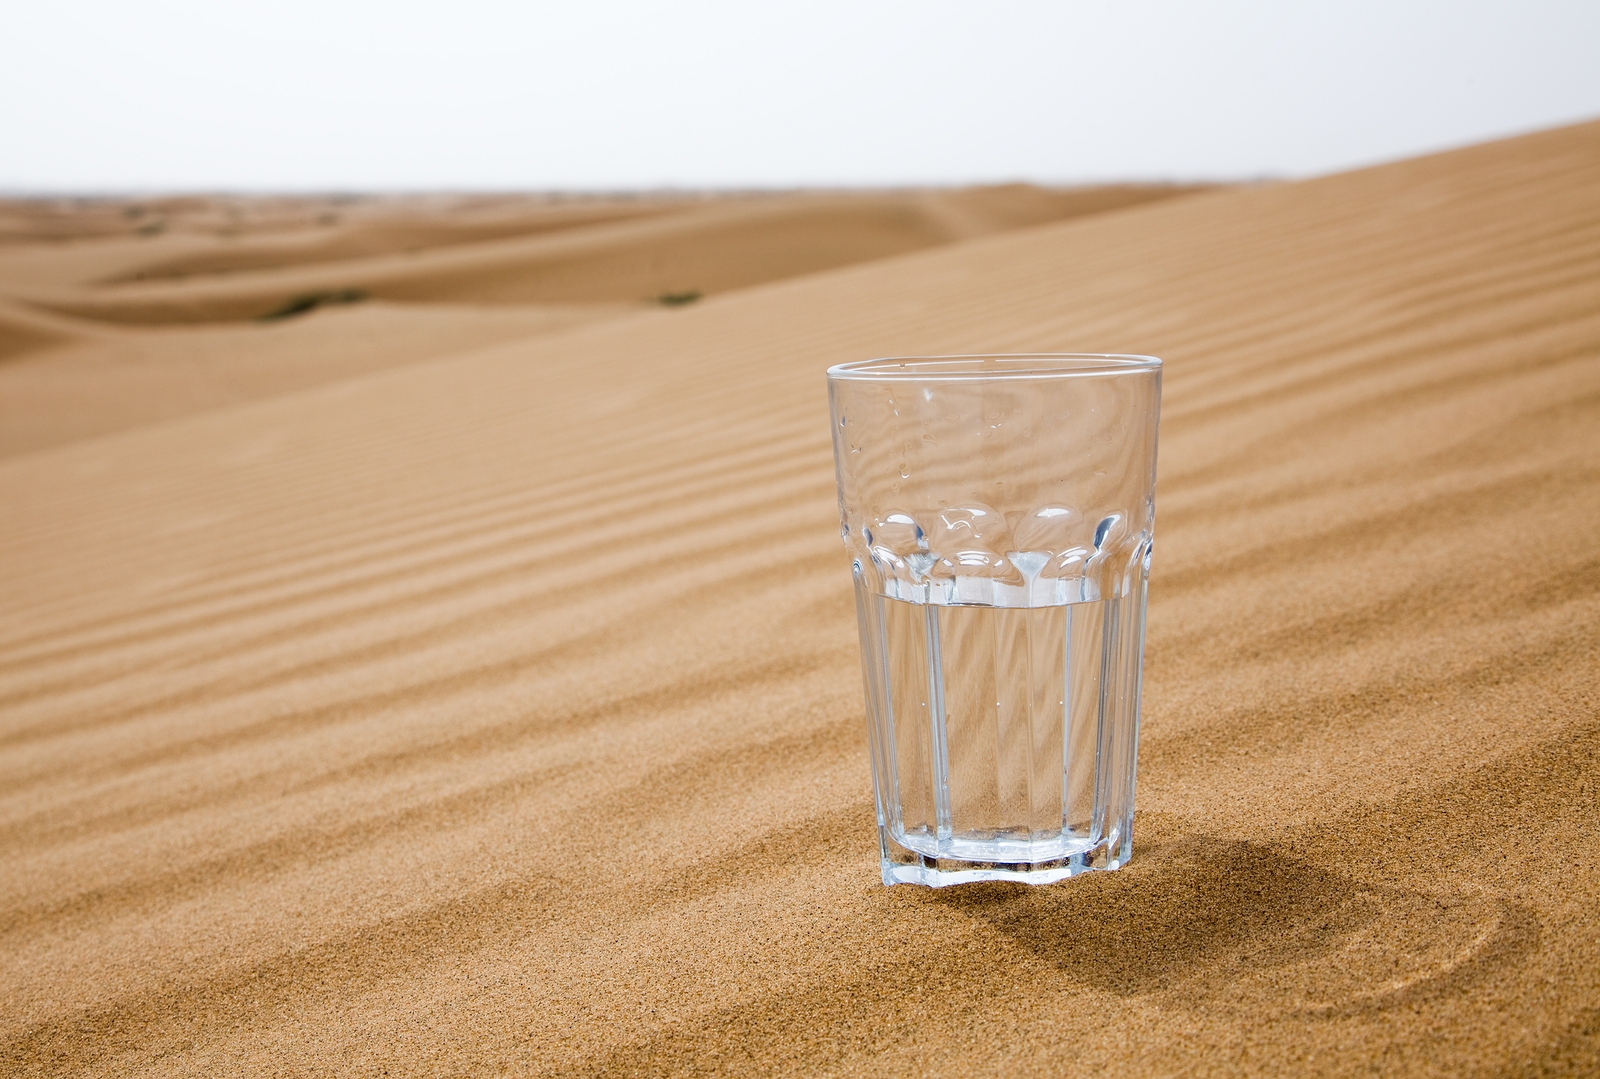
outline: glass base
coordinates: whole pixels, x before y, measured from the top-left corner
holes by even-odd
[[[881,871],[884,885],[917,884],[932,887],[991,881],[1006,881],[1031,885],[1048,884],[1087,872],[1116,870],[1127,864],[1132,854],[1131,832],[1120,835],[1116,832],[1100,843],[1065,856],[1044,861],[1001,862],[930,856],[911,849],[895,841],[880,824]]]

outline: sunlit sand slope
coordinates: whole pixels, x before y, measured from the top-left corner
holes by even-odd
[[[959,244],[454,356],[0,462],[0,1069],[12,1075],[1289,1074],[1594,1075],[1600,1047],[1600,124],[1308,182],[1208,194]],[[1127,869],[1046,888],[882,889],[877,871],[853,612],[836,519],[822,368],[881,353],[1064,349],[1147,351],[1167,358],[1135,860]]]
[[[54,326],[35,316],[31,322],[61,335],[52,340],[28,339],[28,355],[0,367],[0,458],[301,389],[357,375],[450,354],[474,346],[556,332],[626,313],[616,305],[503,306],[490,309],[439,305],[401,305],[377,302],[329,309],[278,324],[232,324],[129,330],[58,319]],[[0,344],[5,340],[4,308],[0,306]]]

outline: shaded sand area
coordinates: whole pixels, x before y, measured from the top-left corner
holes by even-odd
[[[1600,1051],[1600,125],[1592,124],[1308,182],[1220,191],[982,235],[780,280],[651,284],[710,293],[682,309],[560,291],[530,255],[524,303],[632,302],[625,310],[564,327],[499,324],[452,350],[423,323],[472,313],[402,309],[410,279],[398,268],[356,282],[417,323],[413,335],[374,303],[312,312],[302,324],[100,329],[112,333],[270,334],[353,328],[436,341],[403,365],[274,391],[44,447],[44,435],[0,462],[0,1071],[17,1075],[620,1075],[814,1072],[867,1075],[1596,1074]],[[839,361],[898,352],[1132,350],[1168,358],[1134,864],[1049,888],[884,889],[878,882],[853,609],[837,528],[822,369]],[[119,284],[7,279],[20,332],[78,332],[144,311],[222,311],[260,284],[138,278],[130,256]],[[229,270],[345,287],[327,264]],[[592,226],[661,230],[702,208]],[[45,364],[51,351],[112,344],[31,345],[13,364]],[[494,244],[556,244],[560,232]]]

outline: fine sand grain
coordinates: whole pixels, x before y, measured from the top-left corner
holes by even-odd
[[[240,297],[271,298],[259,275],[325,285],[337,258],[138,279],[140,244],[163,245],[164,275],[212,239],[119,234],[116,214],[45,227],[75,237],[39,255],[24,222],[0,263],[0,397],[30,386],[32,419],[0,461],[0,1071],[7,1075],[1438,1074],[1452,1077],[1600,1073],[1600,123],[1299,183],[1190,195],[1081,218],[874,251],[705,288],[705,299],[664,309],[632,294],[559,294],[605,280],[615,252],[683,250],[699,258],[778,212],[761,199],[659,208],[484,241],[476,234],[405,255],[364,250],[362,285],[383,304],[328,307],[281,323],[163,326],[162,313],[242,311]],[[892,353],[1024,350],[1145,351],[1167,358],[1134,864],[1034,891],[1014,885],[932,891],[879,885],[848,569],[837,536],[823,372],[827,364]],[[205,374],[233,348],[254,381],[229,405],[210,389],[165,412],[122,371],[126,414],[93,372],[143,364]],[[313,349],[336,369],[320,380],[293,371]],[[515,295],[472,298],[502,268]],[[625,304],[560,319],[558,304]]]

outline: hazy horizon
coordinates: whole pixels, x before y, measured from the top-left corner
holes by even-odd
[[[1334,10],[1292,10],[1253,0],[1193,8],[1171,2],[1094,11],[1005,1],[975,11],[954,3],[860,8],[836,2],[793,8],[706,3],[667,10],[642,2],[534,11],[481,0],[442,10],[422,4],[356,2],[333,10],[289,0],[270,19],[245,9],[169,0],[130,9],[99,2],[30,7],[10,16],[19,47],[0,75],[0,190],[11,195],[148,195],[187,192],[255,194],[710,191],[959,186],[978,183],[1224,182],[1302,178],[1600,117],[1600,76],[1590,54],[1600,35],[1600,6],[1569,1],[1381,4],[1368,0]]]

